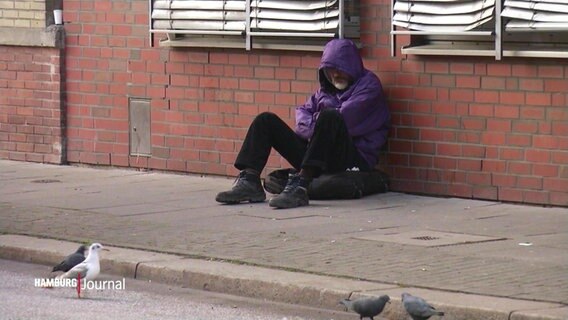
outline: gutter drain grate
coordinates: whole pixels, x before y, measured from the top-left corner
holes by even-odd
[[[417,237],[413,237],[410,239],[422,240],[429,241],[433,240],[437,240],[441,238],[438,237],[428,236],[421,236]]]
[[[34,180],[30,182],[35,183],[42,183],[46,184],[47,183],[58,183],[62,181],[55,179],[41,179],[39,180]]]

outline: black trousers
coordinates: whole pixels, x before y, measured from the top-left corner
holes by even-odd
[[[344,171],[349,168],[357,167],[362,171],[370,171],[369,166],[356,149],[349,134],[343,118],[337,110],[327,109],[320,113],[315,126],[313,136],[309,142],[300,137],[282,120],[275,114],[268,112],[261,113],[255,118],[250,126],[240,151],[235,162],[235,167],[240,170],[248,168],[261,172],[266,164],[272,147],[296,169],[307,168],[313,169],[316,177],[323,172],[335,172]]]

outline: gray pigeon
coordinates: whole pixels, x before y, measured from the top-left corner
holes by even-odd
[[[435,310],[435,308],[427,303],[425,300],[419,297],[413,296],[407,293],[402,293],[402,299],[403,305],[406,310],[413,320],[425,320],[429,319],[432,315],[444,316],[444,312]]]
[[[84,253],[86,249],[86,245],[82,245],[72,254],[71,254],[65,258],[62,262],[57,265],[53,267],[52,272],[61,271],[66,272],[68,271],[76,265],[84,261],[85,257]]]
[[[373,318],[381,313],[385,307],[386,303],[390,303],[390,297],[387,295],[383,295],[379,297],[367,298],[362,298],[355,300],[344,299],[340,301],[340,304],[344,305],[348,310],[352,310],[360,315],[360,320],[366,317],[374,320]]]

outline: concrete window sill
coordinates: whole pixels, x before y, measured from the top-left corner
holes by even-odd
[[[49,47],[54,48],[64,48],[64,30],[63,26],[57,25],[52,25],[44,29],[34,28],[0,27],[0,45],[13,46]]]

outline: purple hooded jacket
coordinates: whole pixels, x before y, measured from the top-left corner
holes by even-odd
[[[317,117],[322,109],[331,108],[338,109],[344,120],[354,144],[372,169],[377,163],[379,150],[385,143],[389,127],[390,115],[384,96],[381,83],[377,76],[369,70],[365,69],[357,47],[352,41],[345,39],[334,39],[327,43],[324,49],[319,68],[319,76],[320,88],[307,100],[305,104],[296,108],[296,125],[295,132],[301,137],[307,140],[311,138]],[[351,76],[353,83],[343,91],[337,91],[324,75],[323,68],[327,67],[335,68]]]

